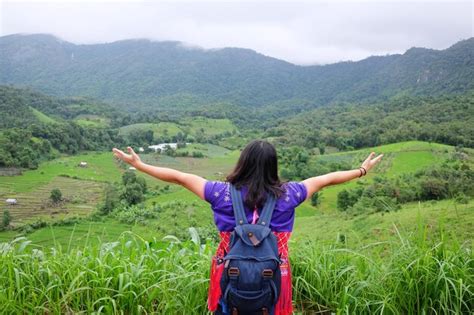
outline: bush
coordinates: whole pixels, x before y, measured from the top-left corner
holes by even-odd
[[[118,209],[114,212],[114,215],[120,222],[128,224],[135,224],[140,223],[138,224],[146,225],[150,219],[154,219],[158,218],[159,211],[161,210],[157,205],[153,208],[147,208],[134,205],[134,206],[125,207]]]
[[[6,228],[10,225],[11,221],[11,215],[9,211],[10,210],[5,209],[3,213],[2,222],[1,228]]]
[[[193,151],[192,153],[192,157],[195,158],[204,158],[204,154],[202,152],[198,151]]]
[[[100,213],[103,214],[107,214],[114,210],[120,203],[120,198],[119,193],[116,187],[110,184],[106,187],[105,192],[105,196],[104,201],[102,205],[99,209]]]
[[[321,201],[322,192],[321,194],[321,192],[318,192],[314,193],[311,197],[311,204],[312,206],[316,206],[320,205]]]
[[[125,186],[121,196],[127,203],[128,205],[132,205],[137,204],[143,201],[144,197],[142,187],[139,183],[133,183]]]
[[[128,205],[132,205],[137,204],[141,202],[145,199],[144,195],[147,191],[147,187],[145,179],[143,177],[139,177],[132,171],[126,171],[122,176],[122,182],[124,186],[120,198],[125,201]],[[109,204],[105,210],[109,211],[117,204]],[[111,198],[115,198],[112,195]],[[114,200],[108,200],[112,202]],[[114,192],[109,192],[112,194]]]
[[[342,191],[338,193],[337,198],[337,208],[342,211],[346,211],[346,210],[354,205],[358,201],[362,194],[365,188],[361,187],[357,187],[357,188],[350,190],[343,189]]]
[[[56,189],[51,190],[50,198],[53,203],[57,203],[61,201],[62,199],[62,193],[59,188],[54,188]]]

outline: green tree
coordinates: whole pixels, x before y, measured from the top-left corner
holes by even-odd
[[[344,189],[338,193],[337,198],[337,207],[339,210],[346,211],[351,204],[350,203],[350,193],[345,189]]]
[[[322,194],[321,192],[317,192],[313,194],[311,198],[311,205],[313,206],[317,206],[321,204],[321,200]]]
[[[56,189],[51,190],[50,199],[55,203],[57,203],[61,201],[62,199],[62,193],[59,188],[54,188]]]
[[[108,185],[105,190],[105,199],[103,204],[99,209],[102,214],[107,214],[114,210],[119,204],[120,202],[120,198],[119,193],[116,187],[112,185]]]
[[[123,199],[130,205],[138,204],[144,200],[143,189],[141,185],[137,183],[132,183],[127,185],[126,185],[122,194],[122,199]]]
[[[6,228],[10,225],[11,221],[11,215],[9,211],[10,210],[5,209],[3,213],[2,223],[2,227]]]
[[[122,184],[125,185],[130,184],[136,182],[137,178],[136,173],[133,171],[127,170],[127,171],[123,173],[122,178]]]
[[[320,154],[323,155],[325,154],[325,149],[326,149],[325,145],[321,143],[322,144],[318,144],[320,145],[318,146]]]

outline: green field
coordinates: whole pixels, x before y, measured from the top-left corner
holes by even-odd
[[[175,136],[179,133],[195,136],[198,132],[202,132],[206,135],[210,136],[234,131],[236,128],[234,124],[228,119],[215,119],[203,117],[194,117],[192,118],[186,118],[178,123],[170,122],[148,123],[137,123],[121,127],[119,131],[119,135],[128,136],[132,131],[141,130],[152,130],[156,138],[157,137],[171,137]]]
[[[154,134],[174,136],[178,134],[178,132],[183,132],[178,125],[174,123],[165,122],[161,122],[157,124],[149,123],[138,123],[125,126],[121,127],[119,131],[119,135],[128,136],[132,131],[139,130],[153,130]]]
[[[110,120],[101,116],[95,115],[90,115],[81,114],[83,115],[79,115],[74,118],[74,121],[80,125],[86,127],[101,127],[105,128],[105,127],[109,126]]]
[[[41,218],[50,221],[67,217],[74,215],[80,215],[84,216],[89,214],[95,209],[102,198],[104,184],[100,182],[74,179],[62,176],[58,176],[48,183],[37,187],[30,191],[25,192],[9,193],[0,192],[0,199],[15,198],[18,200],[18,204],[12,205],[6,205],[2,208],[9,211],[12,217],[12,225],[19,226],[25,223],[35,221]],[[57,204],[52,203],[49,198],[51,190],[57,188],[61,189],[63,201]]]
[[[107,182],[120,182],[122,173],[129,167],[125,164],[116,160],[111,152],[86,152],[86,153],[74,156],[66,156],[42,163],[37,170],[25,170],[21,176],[0,176],[0,199],[15,198],[19,201],[17,206],[7,206],[13,216],[13,224],[17,225],[23,222],[28,222],[42,217],[48,219],[48,221],[69,216],[89,214],[100,202],[102,198],[102,187]],[[142,155],[142,159],[146,162],[155,165],[175,168],[189,172],[195,172],[210,179],[221,178],[223,174],[228,172],[238,156],[238,151],[233,152],[214,145],[191,144],[187,149],[201,152],[211,158],[172,157],[151,153]],[[65,198],[71,200],[60,207],[52,207],[48,202],[50,191],[54,188],[60,188]],[[152,191],[157,185],[162,187],[167,184],[145,174],[141,174],[145,179]],[[88,162],[86,167],[78,166],[81,161]],[[179,187],[173,187],[173,191]]]
[[[38,187],[50,183],[56,176],[64,175],[78,179],[104,182],[109,181],[116,181],[120,180],[120,174],[116,164],[112,158],[112,154],[107,152],[89,152],[79,155],[62,157],[54,160],[45,162],[40,165],[38,169],[24,171],[21,176],[7,177],[0,178],[0,192],[28,192]],[[79,164],[82,160],[88,163],[87,167],[80,167]]]

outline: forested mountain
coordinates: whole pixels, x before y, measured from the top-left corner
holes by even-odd
[[[1,115],[0,126],[0,167],[18,166],[28,168],[36,168],[41,161],[54,157],[58,153],[74,154],[84,150],[109,150],[112,146],[123,144],[123,139],[118,134],[118,130],[108,127],[117,123],[121,116],[112,108],[108,105],[81,98],[60,99],[29,90],[4,86],[0,86],[0,111]],[[92,117],[99,117],[107,120],[107,124],[101,125],[95,125],[85,119]]]
[[[302,146],[309,148],[331,146],[336,147],[341,150],[350,150],[356,148],[370,147],[409,140],[417,140],[435,142],[447,144],[474,147],[474,93],[470,92],[463,95],[448,95],[436,97],[422,96],[415,97],[411,96],[396,97],[388,101],[383,101],[370,104],[335,104],[304,112],[282,122],[278,125],[267,130],[266,136],[271,137],[277,142],[289,145]]]
[[[308,102],[314,107],[336,101],[369,101],[385,99],[397,95],[437,95],[449,93],[462,93],[474,88],[474,38],[462,41],[445,50],[436,50],[421,48],[412,48],[400,55],[370,57],[358,62],[344,62],[322,66],[299,66],[260,54],[249,49],[229,48],[209,50],[186,47],[178,42],[160,42],[145,40],[127,40],[104,44],[76,45],[48,35],[8,35],[0,38],[0,84],[9,84],[29,86],[52,95],[67,96],[90,96],[132,109],[182,108],[189,109],[223,102],[237,106],[261,107],[273,103],[285,103],[290,106]]]
[[[2,116],[0,123],[0,129],[4,128],[15,127],[24,128],[28,126],[32,123],[48,120],[50,122],[55,120],[59,122],[66,120],[71,120],[78,117],[86,115],[98,115],[105,118],[114,119],[119,119],[120,115],[114,107],[88,98],[77,97],[59,98],[50,96],[28,89],[21,89],[9,86],[4,86],[0,85],[0,112]]]

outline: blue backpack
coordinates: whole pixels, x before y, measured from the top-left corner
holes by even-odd
[[[236,226],[232,233],[229,252],[224,257],[225,264],[220,284],[223,301],[227,309],[226,313],[234,315],[262,315],[273,314],[273,310],[279,296],[281,282],[280,261],[276,236],[272,233],[269,227],[276,201],[274,196],[269,194],[257,224],[249,224],[246,217],[240,192],[231,184],[230,189]]]

